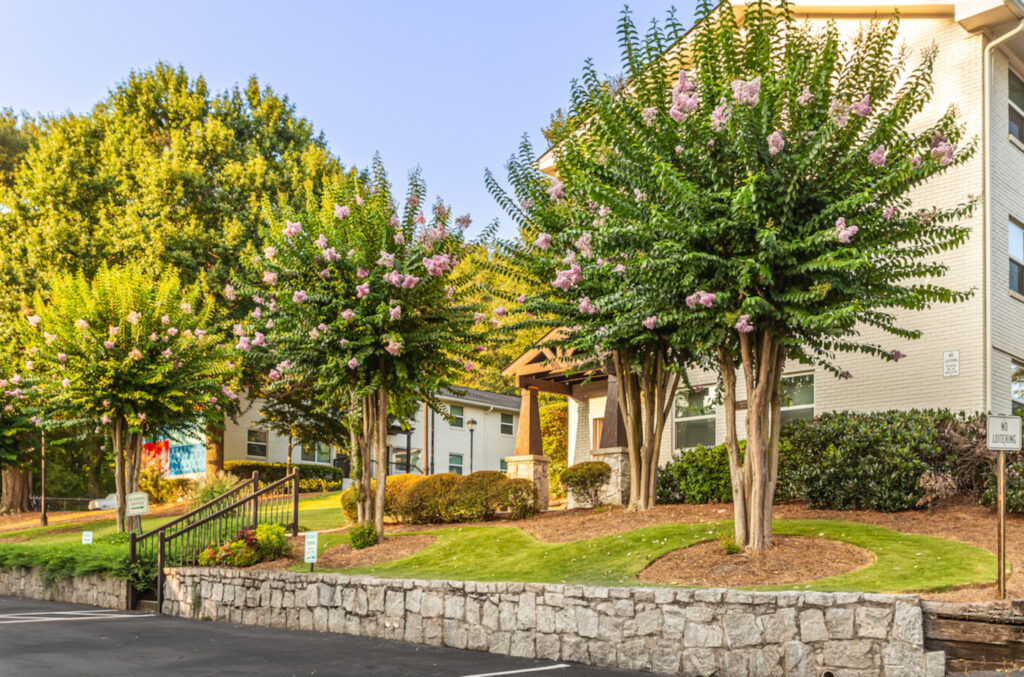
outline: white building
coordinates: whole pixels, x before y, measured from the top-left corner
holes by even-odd
[[[923,128],[954,104],[966,129],[965,139],[978,139],[978,152],[967,162],[930,181],[912,196],[919,207],[951,207],[979,195],[983,201],[965,224],[972,229],[968,242],[941,257],[950,270],[941,283],[953,289],[975,291],[967,302],[902,313],[902,325],[922,330],[922,338],[906,342],[863,327],[862,340],[879,342],[908,356],[896,364],[865,355],[842,355],[842,368],[852,373],[853,379],[842,382],[823,370],[793,364],[784,377],[785,419],[809,418],[823,411],[929,408],[1005,413],[1024,408],[1024,387],[1011,378],[1015,370],[1024,365],[1024,2],[1018,0],[923,1],[903,0],[885,6],[859,0],[795,0],[795,15],[821,27],[833,20],[842,34],[850,37],[867,21],[900,13],[900,38],[912,51],[910,65],[930,45],[938,46],[932,99],[914,122]],[[546,375],[547,385],[536,377],[544,371],[543,356],[526,354],[505,373],[515,373],[522,389],[539,388],[569,396],[569,463],[588,460],[593,450],[618,446],[622,439],[606,425],[606,382],[582,383]],[[674,416],[664,434],[660,458],[665,463],[675,449],[725,442],[724,406],[715,404],[716,373],[689,373],[694,390],[677,394]],[[550,150],[538,162],[543,171],[557,173]]]
[[[513,455],[521,398],[473,389],[463,389],[463,395],[445,391],[438,396],[451,413],[452,421],[425,406],[420,408],[407,430],[391,427],[389,438],[389,474],[405,473],[428,474],[447,472],[463,474],[481,470],[506,470],[504,458]],[[288,451],[288,438],[270,431],[260,424],[259,401],[255,401],[235,422],[227,422],[224,438],[224,461],[241,460],[286,463]],[[323,444],[303,445],[295,441],[292,450],[292,462],[332,464],[338,452]]]

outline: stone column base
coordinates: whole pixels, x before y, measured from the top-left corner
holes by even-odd
[[[504,459],[507,465],[507,476],[514,479],[519,478],[530,480],[537,488],[539,500],[539,506],[541,510],[547,510],[549,506],[549,471],[550,457],[543,455],[514,455]]]
[[[611,447],[591,450],[591,460],[597,462],[606,462],[611,468],[611,475],[601,494],[601,502],[605,505],[628,505],[630,496],[630,466],[628,449],[624,447]],[[567,508],[572,509],[580,507],[587,507],[579,504],[570,493],[567,498]]]

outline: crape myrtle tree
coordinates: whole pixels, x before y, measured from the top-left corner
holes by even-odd
[[[296,442],[303,445],[324,444],[338,448],[348,447],[351,438],[348,426],[348,401],[339,406],[328,406],[327,401],[311,399],[311,389],[303,382],[293,376],[292,378],[269,381],[255,392],[262,398],[259,410],[261,423],[271,430],[288,438],[287,469],[290,473],[293,462],[293,450]],[[284,359],[270,349],[257,352],[257,357],[269,359],[264,373],[268,373]]]
[[[27,512],[30,508],[28,477],[31,471],[26,466],[34,457],[30,438],[33,425],[28,419],[32,416],[28,411],[30,387],[22,375],[24,369],[18,369],[14,362],[0,362],[0,471],[3,471],[0,489],[0,514]]]
[[[378,156],[366,180],[339,183],[329,189],[319,210],[289,215],[265,233],[265,247],[246,261],[251,283],[239,282],[239,289],[260,299],[245,328],[240,326],[237,346],[242,352],[268,350],[283,359],[266,373],[269,393],[299,382],[310,400],[330,409],[347,409],[360,521],[372,521],[382,535],[389,412],[400,421],[409,421],[420,401],[444,411],[436,396],[440,389],[452,386],[462,370],[472,369],[474,307],[463,301],[467,284],[452,272],[463,252],[466,217],[452,220],[449,208],[439,201],[431,207],[424,204],[426,189],[417,171],[411,175],[409,192],[403,206],[396,205],[382,162]],[[370,497],[371,457],[376,461],[376,496]]]
[[[210,297],[201,295],[201,285],[183,286],[175,273],[169,271],[155,277],[140,264],[111,268],[101,266],[91,281],[83,275],[58,274],[46,280],[49,296],[35,295],[32,314],[25,319],[33,330],[24,371],[32,373],[37,395],[48,413],[35,415],[35,423],[48,428],[91,428],[111,441],[115,462],[118,531],[125,530],[125,494],[138,490],[145,434],[193,429],[222,415],[222,406],[238,398],[231,388],[238,369],[229,360],[234,355],[218,334],[207,331],[215,305]]]
[[[674,258],[680,256],[667,232],[679,226],[676,222],[659,229],[650,227],[650,199],[629,185],[589,192],[570,177],[550,178],[535,167],[533,147],[525,140],[507,165],[511,194],[488,172],[486,181],[491,192],[520,229],[517,240],[496,243],[498,273],[519,281],[524,292],[514,299],[519,320],[507,329],[518,332],[540,326],[561,329],[540,346],[572,350],[577,371],[605,368],[618,378],[618,404],[624,421],[630,462],[630,508],[642,511],[654,506],[658,455],[666,419],[671,415],[672,395],[691,357],[687,342],[679,339],[690,316],[667,303],[678,283]]]
[[[698,25],[684,41],[673,18],[640,38],[627,13],[619,26],[628,87],[616,97],[599,87],[596,73],[588,68],[573,95],[588,106],[589,117],[562,150],[566,171],[581,192],[609,205],[608,228],[636,216],[633,206],[610,198],[625,185],[646,199],[644,215],[653,231],[671,233],[673,284],[686,299],[667,293],[651,313],[683,312],[695,318],[671,344],[711,358],[720,370],[733,492],[736,543],[755,553],[770,549],[772,505],[777,477],[781,398],[780,380],[786,360],[819,366],[844,379],[852,377],[841,365],[842,353],[860,352],[893,362],[904,356],[884,344],[884,337],[917,338],[921,332],[905,326],[907,312],[964,299],[970,294],[945,288],[935,282],[946,270],[940,255],[965,241],[969,229],[957,224],[971,213],[973,198],[949,209],[911,204],[910,190],[968,159],[974,145],[957,150],[962,131],[952,108],[936,120],[921,120],[919,114],[931,96],[935,48],[926,49],[909,68],[910,52],[896,47],[898,19],[869,22],[848,42],[831,23],[819,30],[795,19],[788,4],[748,3],[741,26],[728,6],[721,12],[705,1],[700,8]],[[737,410],[745,399],[746,451],[742,455],[738,445]]]

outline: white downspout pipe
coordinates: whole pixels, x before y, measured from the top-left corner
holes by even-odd
[[[992,236],[991,155],[991,105],[994,49],[1007,40],[1024,31],[1024,18],[1017,26],[989,43],[984,49],[983,83],[983,190],[985,198],[983,235],[985,279],[985,354],[984,397],[986,413],[992,414],[991,384],[992,380],[992,295],[994,290],[992,276],[991,248]]]

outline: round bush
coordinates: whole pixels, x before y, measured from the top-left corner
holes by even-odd
[[[576,464],[567,468],[561,473],[560,481],[567,491],[579,502],[589,507],[595,507],[600,504],[600,494],[602,489],[611,477],[611,467],[607,463],[599,461],[589,461]]]
[[[506,479],[505,475],[498,471],[477,471],[467,476],[454,490],[452,498],[454,505],[454,509],[460,518],[473,521],[482,521],[492,519],[498,510],[502,502],[502,488]]]
[[[656,499],[658,503],[686,503],[690,504],[723,503],[732,501],[732,492],[727,447],[723,444],[712,447],[700,445],[692,449],[677,452],[669,463],[658,469]],[[780,479],[778,495],[784,492],[785,482]],[[745,441],[740,441],[741,453],[745,448]]]
[[[536,487],[531,481],[524,478],[506,479],[502,487],[502,504],[509,512],[512,519],[524,519],[534,515],[539,510],[539,499]]]
[[[395,519],[401,519],[400,505],[402,505],[403,495],[408,489],[424,479],[424,476],[418,474],[406,473],[386,477],[385,488],[384,511],[385,516]]]
[[[351,545],[356,549],[362,549],[378,544],[379,536],[372,522],[364,522],[353,526],[348,530]]]
[[[444,473],[428,476],[414,484],[401,494],[398,509],[398,513],[409,522],[420,524],[425,523],[438,523],[454,521],[458,515],[453,500],[454,491],[464,479],[461,475],[450,473]]]

